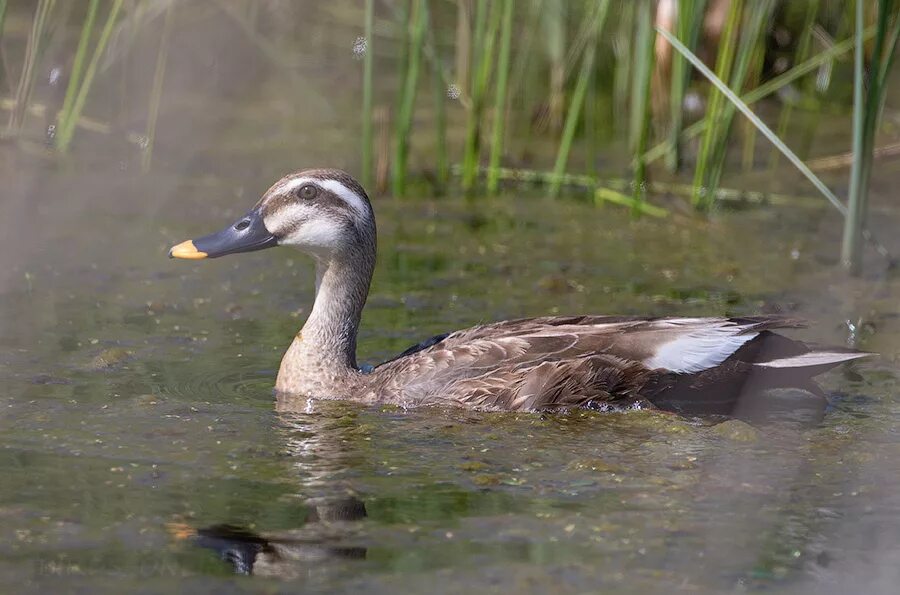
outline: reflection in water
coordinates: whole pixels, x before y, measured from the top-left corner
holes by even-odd
[[[313,570],[319,563],[337,559],[363,559],[366,555],[365,547],[334,545],[351,537],[358,532],[358,525],[353,522],[367,517],[364,502],[354,498],[310,501],[310,514],[302,527],[270,536],[264,536],[247,529],[231,525],[216,525],[199,529],[189,538],[198,546],[210,549],[218,553],[222,560],[229,563],[237,574],[277,577],[288,579],[300,576]]]
[[[176,538],[188,539],[195,545],[215,551],[240,574],[294,578],[313,571],[319,563],[330,560],[366,558],[366,548],[344,543],[360,533],[359,521],[367,517],[366,505],[355,496],[344,476],[349,469],[358,464],[352,439],[358,411],[352,404],[305,399],[302,404],[293,399],[291,403],[278,402],[278,410],[283,411],[278,420],[277,432],[284,451],[289,457],[296,472],[297,495],[304,498],[308,515],[300,527],[282,527],[272,533],[261,534],[247,528],[226,522],[196,529],[184,526],[173,526],[169,529]]]

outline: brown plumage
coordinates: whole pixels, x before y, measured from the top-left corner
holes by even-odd
[[[357,332],[375,263],[375,223],[370,201],[360,186],[345,173],[334,170],[310,170],[286,176],[272,187],[246,216],[222,232],[177,245],[169,254],[184,258],[212,257],[279,244],[297,247],[311,255],[316,262],[317,294],[311,314],[283,358],[276,383],[279,394],[400,404],[404,406],[450,404],[483,409],[516,410],[554,410],[587,406],[653,404],[681,410],[680,402],[714,402],[727,409],[749,387],[806,385],[810,377],[840,363],[869,354],[841,348],[814,348],[771,332],[775,329],[801,326],[796,321],[780,317],[715,318],[648,318],[612,316],[555,316],[506,321],[473,327],[429,339],[364,374],[357,368],[355,354]]]

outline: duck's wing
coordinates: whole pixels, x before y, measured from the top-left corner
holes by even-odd
[[[472,405],[510,409],[535,409],[580,404],[586,401],[634,397],[652,374],[692,374],[717,366],[766,329],[798,326],[797,321],[773,317],[739,318],[655,318],[580,316],[576,317],[547,317],[507,321],[458,331],[376,368],[376,387],[402,402],[415,403],[462,401]]]

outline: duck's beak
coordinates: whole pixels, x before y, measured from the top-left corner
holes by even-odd
[[[169,252],[169,258],[194,259],[213,258],[229,254],[259,250],[277,245],[277,238],[265,227],[262,216],[258,210],[254,209],[232,225],[218,232],[196,239],[185,241],[171,248]]]

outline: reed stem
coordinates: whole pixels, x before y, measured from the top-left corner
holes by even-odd
[[[492,127],[492,138],[490,158],[491,173],[499,167],[503,149],[503,139],[505,127],[505,111],[508,81],[509,78],[513,12],[513,0],[503,0],[501,35],[500,47],[497,66],[497,77],[496,90],[494,96],[494,111]],[[487,183],[487,192],[495,195],[499,186],[499,178],[489,173]]]
[[[691,201],[694,207],[702,211],[708,210],[712,203],[710,199],[709,177],[717,136],[722,133],[719,129],[720,119],[724,99],[720,92],[713,90],[710,94],[705,120],[706,126],[697,159],[694,180],[695,191]],[[728,80],[730,76],[739,32],[739,26],[743,5],[743,0],[732,0],[729,9],[717,56],[715,75],[719,80]]]
[[[476,7],[476,31],[473,52],[475,65],[473,75],[464,149],[462,188],[467,192],[472,189],[476,180],[478,164],[480,159],[480,130],[487,86],[490,78],[494,43],[501,16],[498,3],[491,4],[489,17],[486,0],[478,0]]]
[[[864,65],[863,20],[865,16],[863,0],[857,0],[855,22],[856,53],[854,63],[853,160],[841,255],[841,261],[850,274],[858,275],[862,267],[862,241],[868,232],[865,228],[867,212],[869,183],[874,159],[874,143],[886,93],[887,83],[900,35],[900,18],[896,15],[895,0],[881,0],[878,6],[875,41],[873,45],[869,68],[870,76],[867,86]]]
[[[102,57],[116,21],[124,0],[113,0],[106,22],[102,30],[90,62],[86,70],[78,92],[71,108],[70,113],[57,132],[56,141],[57,149],[64,153],[68,148],[74,135],[75,124],[81,115]]]
[[[418,82],[424,35],[427,24],[427,0],[413,0],[411,13],[409,21],[411,29],[409,37],[407,66],[395,128],[395,147],[392,178],[392,191],[395,196],[404,196],[406,189],[407,165],[409,150],[409,134],[411,130],[416,93],[418,86]]]
[[[364,28],[365,52],[363,58],[363,87],[362,110],[362,136],[361,177],[365,188],[373,188],[373,132],[374,128],[373,117],[373,84],[374,0],[366,0]]]
[[[26,46],[25,55],[15,95],[15,102],[8,121],[7,131],[11,134],[16,133],[20,130],[24,122],[27,108],[34,85],[37,64],[43,49],[48,15],[55,4],[55,0],[38,0],[30,34]]]
[[[654,49],[656,35],[653,27],[654,3],[650,0],[644,0],[637,6],[637,15],[638,25],[636,62],[638,69],[635,75],[635,102],[632,114],[633,124],[638,128],[632,132],[637,135],[632,148],[637,161],[634,173],[634,183],[632,191],[633,204],[638,205],[646,199],[646,164],[641,157],[645,151],[649,137],[652,119],[651,92],[651,80],[653,75],[655,54]],[[635,206],[632,213],[637,216],[641,213],[640,209]]]
[[[610,0],[600,0],[595,8],[589,37],[586,44],[579,74],[566,117],[563,134],[557,154],[549,191],[551,196],[557,196],[559,192],[577,126],[581,113],[588,85],[591,79],[597,46],[597,42],[605,23],[609,8]]]
[[[173,24],[174,1],[167,5],[160,41],[151,92],[145,136],[147,143],[142,156],[142,173],[148,173],[151,166],[156,134],[157,124],[167,61],[169,41]]]
[[[670,113],[668,134],[669,144],[666,156],[666,167],[671,173],[680,170],[682,158],[680,137],[682,133],[684,116],[684,99],[687,91],[690,78],[690,66],[684,57],[678,52],[674,52],[672,57],[671,86],[669,101]],[[681,0],[677,3],[676,26],[676,33],[679,39],[693,52],[696,47],[705,14],[706,0]]]
[[[758,102],[806,74],[833,60],[837,57],[853,49],[856,38],[850,37],[794,67],[741,96],[740,100],[748,105]],[[682,143],[692,139],[706,131],[707,122],[704,118],[684,129],[680,136],[680,140]],[[648,164],[665,156],[669,146],[669,140],[656,145],[644,154],[644,158]],[[875,27],[868,27],[864,35],[865,41],[875,36]]]
[[[71,110],[82,76],[87,50],[92,33],[99,4],[99,0],[90,0],[83,24],[76,51],[69,80],[67,86],[63,104],[57,122],[57,132],[64,124],[71,116]]]

